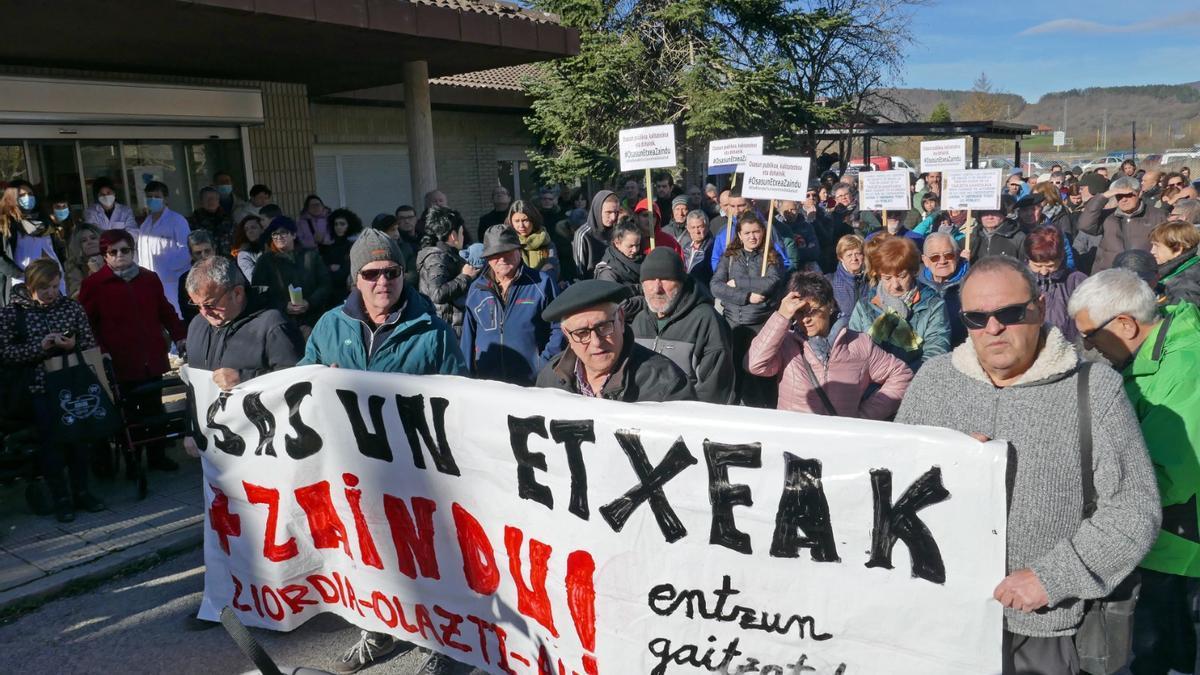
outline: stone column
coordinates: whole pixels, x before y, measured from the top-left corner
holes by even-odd
[[[404,99],[413,206],[419,214],[424,206],[423,198],[426,193],[437,188],[437,182],[428,68],[427,61],[413,61],[403,63],[404,85]]]

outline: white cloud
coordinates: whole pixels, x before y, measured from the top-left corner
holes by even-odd
[[[1089,20],[1075,19],[1058,19],[1039,24],[1022,31],[1019,35],[1024,36],[1054,33],[1097,34],[1143,33],[1200,26],[1200,11],[1185,11],[1152,19],[1121,25],[1105,24]]]

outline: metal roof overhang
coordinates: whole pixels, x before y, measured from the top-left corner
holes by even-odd
[[[21,18],[21,38],[0,41],[0,62],[18,65],[304,83],[313,97],[403,82],[402,63],[424,59],[431,78],[575,55],[579,50],[579,32],[554,23],[411,3],[406,0],[123,0],[104,4],[90,0],[19,0],[7,3],[6,16]],[[78,28],[62,39],[55,38],[65,23]]]
[[[919,122],[905,123],[884,123],[862,124],[846,127],[819,129],[814,138],[821,140],[833,140],[848,136],[857,137],[969,136],[987,138],[1016,140],[1031,134],[1035,130],[1035,126],[999,121],[978,121],[974,122],[928,123]]]

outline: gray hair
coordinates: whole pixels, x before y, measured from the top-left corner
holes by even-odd
[[[187,244],[189,251],[195,246],[206,244],[215,246],[212,236],[207,230],[192,230],[187,237]]]
[[[962,283],[964,289],[973,276],[990,272],[1010,271],[1018,274],[1025,284],[1030,294],[1031,299],[1036,299],[1042,295],[1038,285],[1038,281],[1036,277],[1026,264],[1013,257],[1001,255],[994,255],[982,258],[971,265]]]
[[[1186,221],[1195,225],[1200,225],[1200,200],[1196,199],[1184,199],[1176,202],[1171,213],[1172,218]]]
[[[929,245],[932,241],[944,239],[948,240],[950,243],[954,252],[957,254],[961,251],[958,241],[951,235],[947,233],[938,231],[930,234],[925,238],[923,246],[922,253],[927,253],[928,251]]]
[[[246,286],[247,282],[241,270],[233,260],[223,256],[217,255],[198,262],[192,267],[187,276],[186,285],[186,291],[189,295],[199,293],[202,288],[209,285],[214,285],[224,290],[228,290],[236,286]]]
[[[685,221],[695,219],[697,219],[707,223],[709,219],[707,214],[702,210],[698,209],[694,209],[687,214]]]
[[[1147,283],[1131,271],[1123,269],[1109,269],[1098,273],[1084,281],[1073,293],[1068,304],[1068,314],[1073,317],[1086,309],[1091,320],[1098,325],[1122,314],[1128,315],[1140,323],[1149,325],[1158,319],[1158,307],[1156,295]]]
[[[831,193],[835,193],[840,190],[844,189],[849,191],[851,194],[855,194],[855,186],[848,182],[843,181],[836,184],[832,187]]]
[[[1114,180],[1109,186],[1110,190],[1124,190],[1140,194],[1141,190],[1141,182],[1136,178],[1129,176],[1123,176]]]

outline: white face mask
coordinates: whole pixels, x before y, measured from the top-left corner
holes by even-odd
[[[106,208],[112,208],[116,201],[116,195],[103,195],[98,198],[99,203]]]

